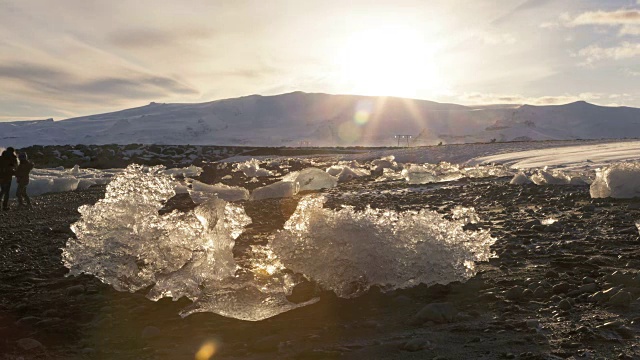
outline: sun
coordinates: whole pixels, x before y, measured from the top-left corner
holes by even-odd
[[[427,39],[415,29],[407,26],[397,25],[387,25],[374,27],[354,33],[346,39],[344,47],[337,53],[335,61],[338,72],[338,82],[352,93],[367,95],[374,95],[408,97],[417,97],[433,95],[445,92],[446,84],[437,64],[438,43]]]

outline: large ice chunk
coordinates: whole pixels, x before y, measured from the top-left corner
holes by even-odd
[[[515,185],[519,185],[528,184],[532,182],[529,178],[524,172],[520,171],[515,175],[514,176],[510,182],[510,184]]]
[[[377,175],[381,175],[385,169],[399,170],[400,168],[393,155],[374,160],[371,162],[372,172]]]
[[[220,183],[212,185],[206,184],[196,180],[191,182],[191,189],[188,191],[194,203],[199,204],[213,197],[217,197],[226,201],[230,201],[230,202],[250,199],[249,198],[249,191],[243,187],[230,186]]]
[[[592,198],[602,198],[606,197],[621,198],[625,198],[640,197],[640,162],[629,162],[627,163],[617,163],[596,171],[596,177],[590,188],[590,194]]]
[[[313,191],[322,189],[335,187],[337,184],[337,179],[329,174],[327,172],[317,168],[307,168],[296,173],[288,174],[288,179],[293,178],[296,180],[292,180],[299,184],[299,191]]]
[[[474,232],[462,230],[467,221],[462,219],[446,220],[442,215],[428,210],[400,212],[367,208],[363,211],[356,211],[351,207],[345,207],[338,211],[322,207],[326,197],[319,195],[308,195],[301,200],[295,212],[286,223],[283,230],[276,234],[270,245],[285,267],[313,279],[326,289],[332,290],[340,297],[356,297],[375,284],[387,290],[410,287],[422,283],[428,284],[443,283],[467,279],[475,273],[474,261],[486,261],[491,255],[490,246],[496,241],[485,231]],[[474,211],[467,208],[457,210],[457,216],[467,219],[475,219]]]
[[[401,171],[403,175],[409,184],[420,184],[458,180],[464,176],[458,165],[442,162],[439,164],[421,164],[423,165],[410,164]]]
[[[154,301],[162,297],[178,298],[185,296],[193,300],[193,304],[181,314],[186,315],[199,311],[208,311],[231,317],[247,320],[260,320],[306,304],[291,304],[285,298],[296,283],[280,270],[266,276],[251,272],[243,277],[236,274],[237,267],[232,250],[236,239],[250,221],[241,207],[216,198],[209,199],[190,212],[175,211],[164,215],[158,213],[165,200],[174,195],[175,179],[162,173],[163,167],[147,168],[132,164],[110,183],[104,198],[95,204],[80,207],[81,219],[71,226],[77,239],[69,239],[63,251],[63,261],[73,275],[84,273],[92,274],[121,291],[136,291],[150,286],[148,297]],[[257,259],[257,264],[271,265],[275,260],[267,264]]]
[[[344,165],[334,165],[326,169],[327,174],[337,178],[337,181],[341,183],[351,181],[351,180],[370,175],[370,171],[364,169],[354,168]]]

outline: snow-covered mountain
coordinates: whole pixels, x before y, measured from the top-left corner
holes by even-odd
[[[115,112],[57,121],[50,120],[11,122],[0,123],[0,145],[19,147],[34,145],[93,144],[166,144],[279,146],[339,146],[343,145],[386,146],[398,144],[395,135],[412,135],[412,145],[479,142],[495,139],[499,141],[526,140],[575,139],[640,137],[640,109],[625,107],[604,107],[582,102],[556,106],[495,106],[473,107],[409,99],[295,92],[273,96],[251,96],[194,104],[171,104],[151,103],[145,106]]]

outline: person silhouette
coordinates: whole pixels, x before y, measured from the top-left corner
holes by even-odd
[[[4,150],[0,156],[0,198],[2,201],[2,209],[6,211],[9,210],[8,202],[9,200],[9,193],[13,176],[17,167],[18,163],[14,148],[9,147],[5,150]]]
[[[27,153],[21,152],[18,156],[19,160],[19,164],[16,169],[15,174],[17,184],[16,197],[18,201],[18,206],[20,207],[24,206],[23,201],[26,202],[27,208],[32,208],[30,199],[27,193],[27,186],[29,183],[29,172],[33,169],[34,165],[28,158]]]

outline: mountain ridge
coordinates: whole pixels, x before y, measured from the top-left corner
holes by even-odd
[[[196,103],[151,103],[138,107],[56,121],[48,120],[0,123],[0,145],[19,147],[32,145],[119,144],[137,143],[164,144],[276,146],[397,146],[396,135],[411,135],[411,145],[523,140],[552,140],[640,137],[640,109],[629,107],[605,107],[581,101],[560,105],[498,105],[479,107],[414,99],[352,95],[296,92],[277,95],[254,95]]]

